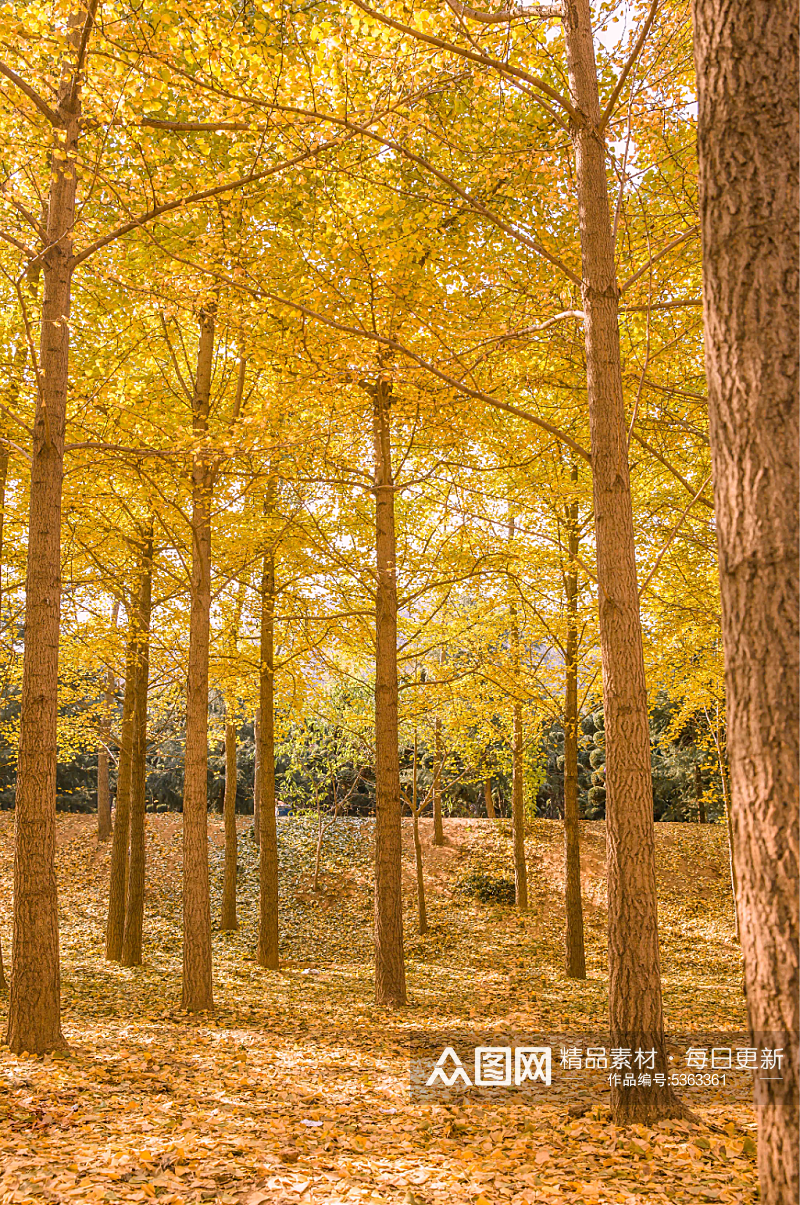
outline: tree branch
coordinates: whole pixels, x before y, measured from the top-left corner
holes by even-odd
[[[649,270],[652,265],[678,246],[699,234],[699,226],[694,226],[677,237],[650,258],[647,262],[622,284],[619,291],[621,295],[634,283]]]
[[[681,527],[689,511],[696,501],[700,500],[700,496],[711,479],[710,472],[695,494],[686,506],[658,556],[650,572],[639,590],[639,597],[643,594],[658,569],[663,558]]]
[[[618,98],[626,80],[642,49],[648,33],[654,21],[658,8],[659,0],[652,0],[651,6],[639,36],[629,57],[621,72],[603,113],[597,131],[598,135],[602,133],[608,123]]]
[[[32,102],[54,127],[60,124],[57,114],[52,110],[43,97],[14,71],[0,60],[0,73],[16,85]]]
[[[530,8],[520,8],[517,4],[497,12],[488,12],[474,9],[456,0],[448,0],[449,5],[460,15],[484,24],[506,24],[516,19],[532,18],[563,17],[563,10],[560,5],[550,6],[537,5]]]

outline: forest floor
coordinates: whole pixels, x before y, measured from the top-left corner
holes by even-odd
[[[103,961],[109,849],[96,841],[94,817],[58,816],[58,849],[64,1030],[71,1052],[63,1058],[16,1057],[0,1047],[0,1205],[12,1202],[217,1202],[221,1205],[332,1205],[336,1202],[485,1205],[573,1202],[749,1202],[757,1199],[750,1075],[728,1075],[735,1087],[686,1095],[700,1120],[618,1129],[610,1122],[608,1080],[558,1068],[560,1048],[603,1044],[607,1005],[603,823],[582,824],[588,978],[572,982],[563,975],[564,898],[561,824],[536,820],[528,836],[531,911],[523,920],[509,907],[474,902],[452,890],[471,868],[510,873],[508,822],[448,820],[444,849],[430,847],[430,821],[423,826],[430,933],[417,937],[410,827],[404,833],[407,962],[410,1007],[395,1012],[374,1006],[371,959],[371,821],[338,820],[326,839],[322,891],[310,890],[315,836],[313,820],[280,820],[282,970],[263,972],[254,962],[258,864],[247,817],[240,822],[239,932],[214,934],[215,1016],[187,1016],[180,1009],[180,816],[147,817],[146,963],[129,970]],[[724,828],[658,824],[656,828],[664,1001],[668,1034],[700,1034],[699,1047],[716,1045],[713,1035],[745,1029],[740,954],[734,938]],[[410,1040],[467,1032],[508,1046],[517,1034],[554,1046],[553,1085],[524,1091],[479,1089],[448,1099],[410,1096]],[[3,947],[8,960],[13,818],[0,814],[0,893]],[[211,817],[212,916],[218,918],[222,872],[222,822]],[[569,1115],[576,1102],[591,1110],[580,1118]]]

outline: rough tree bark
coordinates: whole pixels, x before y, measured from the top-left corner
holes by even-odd
[[[577,611],[578,593],[577,560],[579,547],[578,510],[577,500],[573,500],[568,507],[567,515],[569,560],[564,575],[567,621],[567,633],[565,653],[564,761],[565,896],[566,914],[565,942],[566,952],[566,971],[569,978],[586,979],[583,914],[582,910],[578,784],[578,675],[577,671],[578,637]],[[572,481],[577,481],[577,465],[572,466]]]
[[[129,825],[132,779],[138,636],[137,628],[138,620],[140,579],[138,573],[132,601],[128,605],[129,616],[126,649],[125,682],[119,748],[115,810],[110,865],[105,957],[116,962],[121,958],[126,906],[127,872],[129,845]]]
[[[649,727],[637,580],[618,322],[618,289],[607,187],[604,137],[599,128],[601,119],[589,0],[564,0],[564,24],[571,99],[578,118],[572,125],[582,260],[582,284],[599,594],[599,614],[607,740],[607,851],[609,930],[609,1003],[611,1044],[615,1047],[655,1049],[661,1071],[666,1070],[658,934]],[[663,1087],[612,1087],[612,1108],[615,1124],[651,1122],[687,1111],[666,1083]]]
[[[96,1],[70,15],[69,49],[63,65],[54,107],[52,152],[44,252],[38,383],[32,442],[25,611],[25,637],[15,813],[14,906],[12,975],[6,1040],[12,1052],[42,1053],[66,1046],[60,1027],[60,987],[58,911],[54,858],[55,854],[58,659],[61,583],[60,532],[66,404],[68,387],[71,287],[74,264],[72,239],[77,191],[77,152],[80,130],[83,55],[93,23]]]
[[[443,827],[441,781],[443,765],[442,732],[441,720],[437,717],[434,722],[434,767],[433,796],[433,846],[443,846],[445,842]]]
[[[376,756],[375,903],[375,997],[378,1004],[400,1006],[407,1004],[403,942],[401,863],[401,811],[398,744],[397,619],[396,554],[390,418],[391,386],[382,374],[375,387],[373,395],[374,487],[376,503],[376,608],[375,615],[376,637],[375,726]]]
[[[98,839],[104,842],[110,838],[112,831],[111,800],[109,775],[110,767],[109,746],[111,738],[112,714],[115,699],[116,683],[113,667],[109,666],[106,678],[106,687],[104,697],[104,707],[98,752],[97,791]],[[120,606],[119,600],[115,600],[112,609],[112,627],[116,630]]]
[[[141,557],[141,581],[138,600],[135,688],[133,723],[129,828],[129,847],[123,940],[120,962],[126,966],[140,965],[142,961],[142,941],[144,902],[147,714],[149,675],[149,648],[152,599],[153,550],[153,521],[144,535]]]
[[[274,704],[274,627],[275,605],[275,549],[270,545],[265,552],[262,565],[260,635],[260,715],[258,757],[260,818],[259,839],[260,850],[259,867],[260,899],[257,962],[262,967],[275,970],[279,968],[278,877],[277,835],[275,805]],[[269,498],[264,510],[268,514],[272,508]]]
[[[742,0],[733,6],[717,0],[694,0],[695,56],[698,80],[698,134],[708,393],[720,573],[727,694],[727,744],[730,769],[731,810],[747,1000],[754,1043],[784,1047],[783,1078],[756,1079],[761,1199],[771,1205],[797,1200],[800,1189],[798,1142],[798,532],[798,17],[796,4],[785,0]]]
[[[210,576],[213,463],[207,440],[215,333],[215,311],[213,305],[201,311],[199,319],[200,332],[192,408],[193,429],[196,445],[192,462],[192,508],[191,527],[192,551],[190,630],[186,717],[185,774],[183,804],[183,1007],[192,1012],[212,1010],[213,998],[207,820],[208,694],[211,586]]]

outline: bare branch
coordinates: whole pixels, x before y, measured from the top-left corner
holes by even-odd
[[[513,5],[497,12],[488,12],[474,9],[456,0],[448,0],[449,6],[460,15],[484,24],[507,24],[516,19],[533,18],[563,17],[563,10],[560,5],[548,6],[537,5],[530,8],[522,8],[518,5]]]
[[[670,534],[647,577],[639,590],[640,597],[647,588],[650,582],[657,571],[663,558],[681,527],[689,511],[696,501],[700,500],[700,496],[711,479],[711,474],[709,473],[682,513],[677,523]]]
[[[619,291],[621,295],[634,283],[649,270],[651,266],[674,249],[690,239],[698,236],[700,227],[694,226],[677,237],[650,258],[647,262],[622,284]]]

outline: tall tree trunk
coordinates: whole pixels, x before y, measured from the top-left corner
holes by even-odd
[[[105,955],[108,960],[119,961],[121,957],[126,909],[126,899],[134,743],[134,716],[137,686],[139,594],[141,579],[138,572],[132,600],[128,605],[129,617],[126,652],[125,683],[118,759],[117,782],[111,855]]]
[[[149,676],[149,646],[152,599],[153,551],[153,521],[145,535],[141,559],[141,584],[139,594],[137,629],[136,681],[133,720],[131,780],[131,797],[129,821],[129,850],[125,918],[121,958],[122,965],[129,966],[140,965],[142,961],[142,942],[144,899],[145,861],[146,761],[147,729],[147,707]]]
[[[798,299],[798,7],[787,0],[743,0],[734,6],[717,0],[694,0],[695,53],[698,81],[698,134],[707,370],[727,689],[727,742],[731,783],[731,812],[747,998],[753,1041],[784,1048],[782,1078],[756,1077],[760,1198],[771,1205],[797,1200],[800,1189],[798,1162],[798,657]]]
[[[259,756],[260,742],[260,707],[256,712],[254,720],[254,788],[253,792],[254,818],[254,835],[256,843],[260,843],[260,760]]]
[[[207,819],[208,799],[208,696],[211,586],[210,577],[213,466],[206,442],[207,436],[214,347],[215,315],[213,305],[200,313],[200,333],[193,403],[193,431],[196,443],[192,466],[192,563],[189,662],[187,690],[185,768],[183,807],[183,1005],[190,1013],[213,1009],[213,997]]]
[[[441,720],[438,716],[434,722],[434,770],[433,793],[433,846],[443,846],[445,842],[443,827],[441,781],[443,765],[442,730]]]
[[[524,776],[523,724],[522,703],[520,696],[521,685],[520,664],[520,637],[516,602],[512,594],[509,600],[510,646],[514,684],[514,699],[512,717],[512,825],[516,907],[521,913],[528,910],[528,890],[525,851]],[[515,526],[514,516],[509,506],[509,545],[513,541]]]
[[[41,315],[38,385],[32,443],[25,611],[25,635],[16,793],[13,954],[7,1042],[12,1052],[44,1053],[66,1045],[60,1027],[60,985],[58,911],[55,866],[58,656],[61,586],[60,531],[66,406],[69,377],[69,326],[74,263],[72,241],[77,191],[77,153],[81,112],[81,72],[74,72],[72,61],[84,28],[88,40],[94,3],[86,9],[71,14],[69,44],[56,97],[43,269],[44,283]]]
[[[578,636],[577,612],[578,592],[577,561],[579,542],[577,501],[573,500],[568,509],[569,562],[564,575],[567,617],[567,635],[565,657],[564,754],[564,829],[565,837],[566,971],[569,978],[586,979],[582,904],[578,791],[578,678],[577,670]],[[577,482],[577,465],[572,465],[572,482]]]
[[[421,936],[428,932],[428,928],[424,881],[422,849],[419,828],[419,813],[417,775],[418,761],[418,744],[417,733],[415,729],[414,740],[413,769],[412,803],[413,838],[414,842],[418,909],[418,931]]]
[[[113,668],[109,666],[107,673],[103,715],[100,736],[100,743],[98,751],[97,790],[98,841],[107,841],[112,834],[111,802],[109,772],[110,767],[109,746],[111,738],[112,716],[115,698],[116,684]],[[112,608],[112,627],[116,630],[120,605],[116,599]]]
[[[573,128],[582,262],[582,281],[599,595],[599,614],[607,740],[607,864],[608,868],[610,1037],[613,1047],[655,1049],[661,1070],[666,1070],[657,919],[652,786],[648,713],[636,569],[626,425],[621,372],[618,320],[618,291],[607,189],[604,139],[596,131],[601,119],[589,0],[564,0],[564,26],[571,97],[579,117]],[[616,1124],[652,1121],[686,1112],[667,1084],[662,1087],[612,1087],[612,1110]]]
[[[378,1004],[399,1006],[407,1004],[403,943],[401,860],[401,812],[398,741],[397,626],[396,554],[390,423],[390,385],[381,374],[373,395],[374,482],[376,505],[376,672],[375,695],[376,792],[375,858],[375,997]]]
[[[260,720],[258,753],[260,821],[259,836],[260,854],[259,865],[260,901],[257,965],[276,971],[279,967],[278,897],[278,866],[275,803],[274,710],[274,624],[275,602],[275,564],[274,549],[270,546],[265,552],[262,565],[260,639]],[[269,500],[264,511],[272,510]]]
[[[484,801],[488,819],[494,820],[496,816],[492,792],[492,782],[490,777],[484,778]]]
[[[228,712],[225,730],[225,790],[223,807],[225,839],[225,855],[220,928],[224,931],[233,931],[238,929],[236,905],[237,845],[236,818],[237,775],[237,729]]]
[[[5,499],[9,460],[9,452],[6,444],[0,444],[0,633],[2,629],[2,571],[4,547],[3,543]],[[9,988],[5,977],[2,952],[2,942],[0,938],[0,992],[5,993]],[[22,347],[26,346],[23,341]]]

